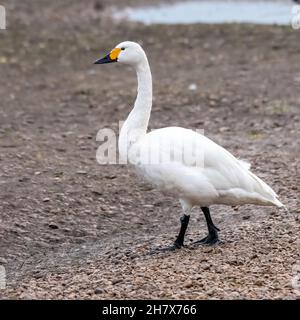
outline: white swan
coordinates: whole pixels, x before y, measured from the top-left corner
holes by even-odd
[[[218,242],[218,229],[214,224],[210,215],[209,206],[214,204],[235,205],[251,204],[282,207],[284,206],[277,198],[276,193],[265,183],[250,171],[250,165],[236,158],[230,153],[203,135],[191,130],[178,127],[167,127],[147,133],[147,129],[152,105],[152,79],[150,69],[146,55],[140,45],[134,42],[126,41],[116,46],[107,56],[96,61],[95,64],[101,64],[115,62],[119,62],[131,65],[135,68],[138,80],[138,91],[134,107],[130,113],[121,130],[119,138],[119,152],[123,159],[127,159],[137,170],[141,175],[161,190],[172,194],[180,200],[184,214],[181,219],[181,229],[172,249],[183,247],[184,237],[189,221],[189,216],[192,208],[196,205],[200,206],[205,216],[209,233],[205,238],[196,242],[203,244],[213,244]],[[186,151],[190,149],[190,159],[186,160]]]

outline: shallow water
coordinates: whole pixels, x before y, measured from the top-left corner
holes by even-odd
[[[129,8],[117,14],[116,17],[121,18],[126,18],[133,21],[142,22],[146,24],[180,24],[203,23],[213,24],[228,23],[249,23],[270,25],[268,24],[288,25],[291,23],[292,15],[292,9],[295,4],[291,1],[205,1],[191,1],[187,2],[140,8]]]

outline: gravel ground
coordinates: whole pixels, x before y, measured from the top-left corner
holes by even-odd
[[[1,298],[67,298],[97,298],[239,299],[298,299],[300,293],[291,286],[298,266],[300,271],[299,220],[300,167],[299,152],[300,122],[300,53],[299,32],[288,27],[223,25],[149,26],[127,22],[114,22],[107,16],[111,6],[119,1],[66,1],[9,0],[4,2],[8,12],[8,30],[0,32],[0,238],[0,263],[7,268],[7,288],[0,291]],[[118,121],[126,118],[135,97],[136,81],[134,71],[116,64],[108,66],[95,66],[91,63],[122,40],[140,41],[148,54],[153,73],[155,99],[150,125],[152,129],[172,125],[194,128],[204,128],[205,134],[237,156],[250,161],[255,172],[275,189],[290,213],[272,208],[245,206],[236,211],[229,207],[212,206],[212,215],[221,232],[222,243],[214,247],[195,247],[190,243],[206,234],[205,220],[199,210],[194,210],[186,238],[186,248],[175,252],[152,254],[153,249],[170,244],[178,233],[181,210],[177,200],[166,197],[135,177],[125,165],[100,166],[94,158],[99,144],[95,139],[98,130],[105,127],[118,129]],[[125,0],[121,6],[134,2]]]

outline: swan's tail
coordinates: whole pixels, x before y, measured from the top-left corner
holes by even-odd
[[[291,213],[285,204],[283,204],[278,198],[278,196],[273,189],[269,186],[262,180],[250,171],[250,167],[251,167],[250,163],[244,160],[239,160],[239,161],[243,168],[247,170],[252,177],[256,182],[259,189],[260,190],[258,190],[261,195],[268,203],[273,205],[280,209],[282,209],[296,220],[296,218],[292,211]]]
[[[274,198],[273,201],[274,205],[279,208],[283,208],[287,210],[286,206],[281,202],[277,199],[279,198]]]
[[[278,196],[270,186],[269,186],[262,180],[253,173],[250,171],[251,165],[248,161],[241,159],[239,159],[239,163],[251,176],[255,181],[256,182],[257,192],[259,194],[268,202],[279,208],[284,208],[285,206],[279,201]]]
[[[256,181],[257,191],[266,201],[267,202],[279,208],[286,208],[282,202],[278,199],[278,196],[273,189],[269,186],[262,180],[250,171],[249,172],[254,180]]]
[[[256,180],[264,190],[264,192],[262,195],[269,203],[275,206],[280,209],[282,209],[288,214],[296,221],[297,218],[296,217],[293,212],[289,211],[289,210],[286,205],[283,204],[278,198],[278,196],[271,187],[270,187],[264,182],[259,178],[253,174],[252,174]]]

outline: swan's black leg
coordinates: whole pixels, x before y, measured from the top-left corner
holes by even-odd
[[[174,246],[177,248],[181,248],[184,244],[184,239],[185,235],[189,222],[190,216],[185,214],[180,218],[181,224],[181,228],[176,240],[175,239]]]
[[[208,229],[209,234],[204,238],[200,240],[195,242],[196,243],[200,244],[211,245],[215,244],[219,242],[218,233],[218,231],[220,231],[214,224],[210,215],[210,211],[208,207],[201,207],[202,212],[203,211],[206,221]]]
[[[189,222],[190,216],[184,214],[180,219],[181,223],[181,227],[178,235],[173,245],[166,247],[155,249],[155,250],[150,253],[153,254],[160,252],[175,251],[173,250],[180,249],[184,244],[184,239],[185,235]]]

